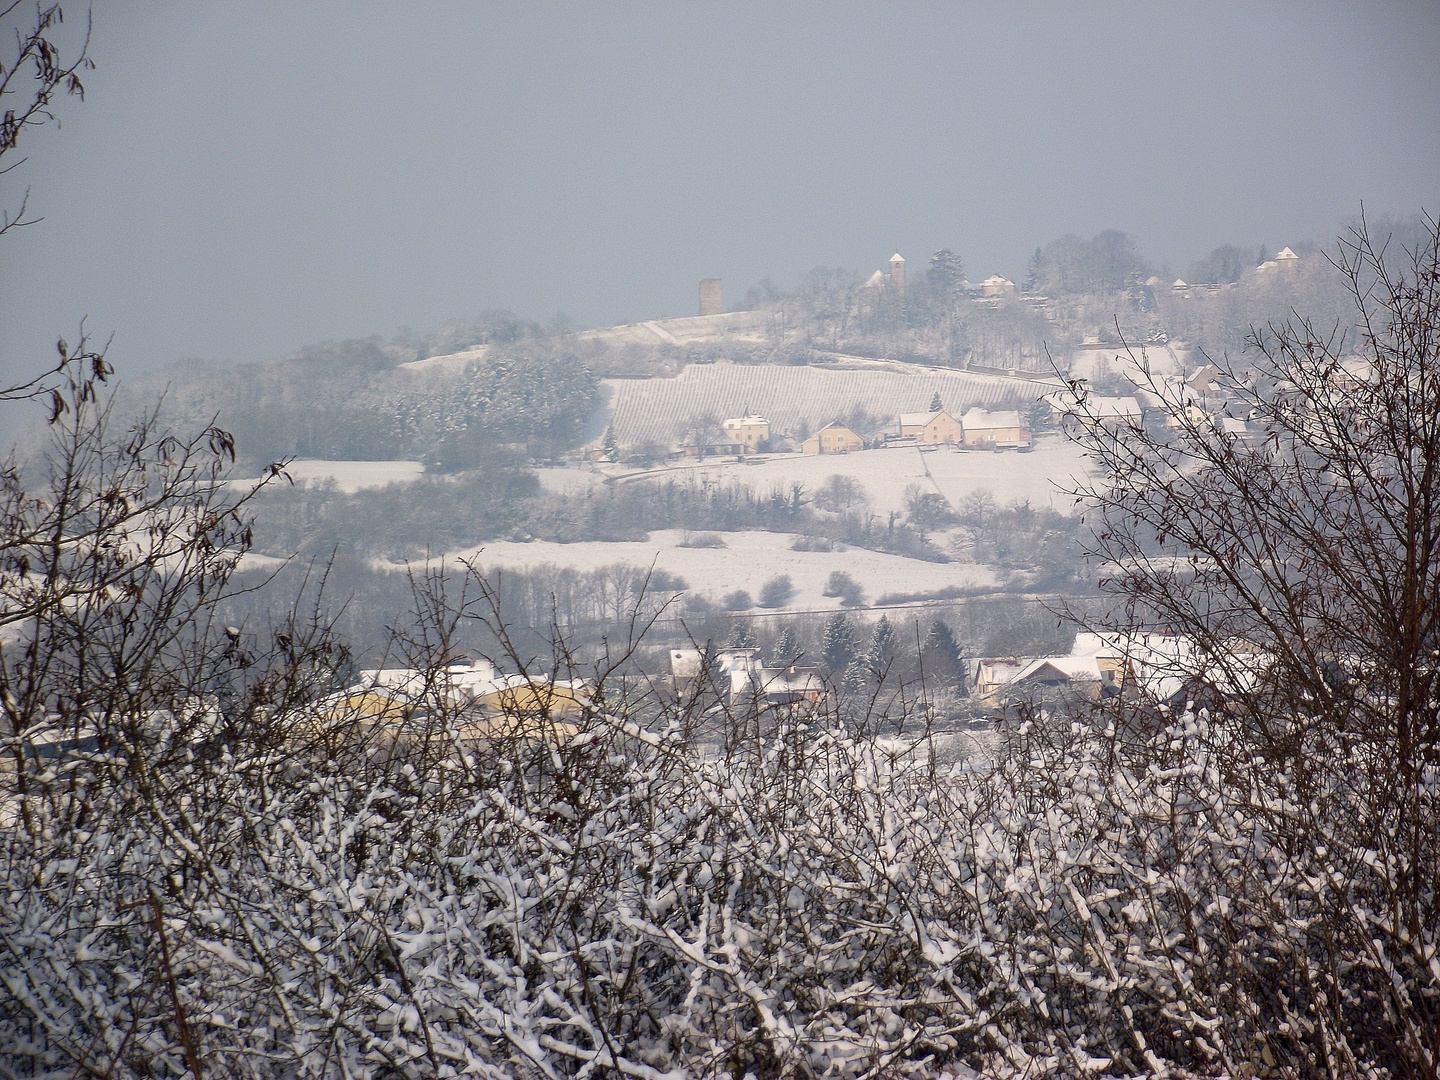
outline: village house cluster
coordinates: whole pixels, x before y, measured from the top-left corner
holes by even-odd
[[[1135,386],[1127,393],[1107,397],[1040,375],[1026,381],[1048,381],[1055,389],[1032,402],[1038,408],[989,409],[978,406],[952,412],[942,406],[938,393],[925,412],[902,412],[887,425],[857,431],[854,416],[865,416],[866,401],[859,400],[847,416],[836,416],[814,432],[807,421],[779,431],[766,416],[750,411],[719,421],[692,422],[690,429],[666,447],[661,439],[647,444],[650,461],[666,452],[673,458],[748,457],[768,453],[845,454],[892,446],[988,451],[1027,451],[1033,446],[1037,429],[1072,427],[1078,419],[1097,420],[1105,427],[1145,427],[1150,420],[1175,426],[1173,403],[1181,403],[1180,415],[1197,426],[1209,425],[1236,438],[1254,436],[1253,417],[1232,413],[1229,403],[1235,395],[1217,369],[1207,363],[1187,377],[1176,375],[1160,379],[1157,386]],[[1013,281],[994,274],[977,284],[962,280],[956,286],[976,304],[997,304],[1010,295],[1041,302],[1045,297],[1019,291]],[[866,291],[903,296],[906,291],[906,260],[898,251],[861,286]],[[1249,272],[1254,279],[1278,279],[1299,273],[1302,258],[1287,247]],[[700,319],[729,319],[723,308],[720,279],[711,277],[699,283]],[[625,448],[617,446],[613,429],[587,448],[583,456],[594,461],[620,461]],[[1201,297],[1235,288],[1233,284],[1192,284],[1177,278],[1167,289],[1178,298]],[[1019,372],[971,365],[971,369],[987,375],[1017,377]],[[1159,277],[1152,277],[1143,284],[1153,293],[1168,287]],[[1096,339],[1086,338],[1081,350],[1105,347]]]

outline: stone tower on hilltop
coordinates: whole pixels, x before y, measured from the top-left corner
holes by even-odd
[[[699,287],[699,315],[704,316],[723,314],[722,289],[722,283],[720,278],[708,278],[701,280]]]
[[[898,292],[903,294],[905,287],[905,260],[897,251],[889,260],[890,283]]]

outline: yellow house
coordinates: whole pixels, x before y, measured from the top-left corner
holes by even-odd
[[[838,424],[829,424],[804,441],[802,445],[802,452],[810,455],[847,453],[863,449],[864,443],[861,437],[846,427]]]
[[[901,437],[913,437],[921,444],[937,445],[962,443],[964,439],[964,431],[961,423],[947,412],[943,410],[920,414],[900,414]]]
[[[1017,411],[991,411],[978,408],[973,408],[966,412],[961,421],[964,445],[968,447],[986,448],[1027,446],[1031,444],[1031,434]]]
[[[502,678],[497,688],[476,695],[473,703],[486,713],[521,718],[574,719],[582,714],[588,702],[588,688],[578,680],[543,681],[516,676]]]
[[[767,419],[758,415],[749,415],[744,417],[725,419],[721,426],[729,440],[744,447],[743,453],[750,454],[758,452],[760,445],[768,442],[770,435],[770,426]]]
[[[469,743],[490,743],[505,739],[540,739],[559,744],[571,739],[581,730],[576,723],[590,705],[590,688],[583,681],[496,674],[492,666],[482,663],[475,672],[452,666],[431,686],[423,673],[404,668],[370,672],[369,684],[340,694],[330,703],[325,719],[373,730],[383,744],[402,748],[427,727],[433,708],[443,708],[453,717],[459,738]]]

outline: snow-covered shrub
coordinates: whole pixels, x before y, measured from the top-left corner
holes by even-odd
[[[1294,791],[1268,770],[1225,759],[1238,734],[1198,713],[1177,716],[1140,745],[1078,722],[1069,731],[1038,718],[1018,728],[992,770],[938,769],[919,742],[855,740],[816,715],[795,714],[768,736],[709,759],[689,749],[681,712],[655,726],[597,709],[573,737],[466,740],[464,717],[438,698],[400,723],[404,739],[381,739],[358,715],[315,703],[291,708],[289,739],[275,714],[251,730],[189,744],[179,755],[160,725],[136,745],[54,759],[23,772],[30,790],[13,794],[2,864],[0,1039],[15,1073],[85,1070],[119,1076],[182,1074],[192,1059],[211,1075],[525,1075],[933,1075],[960,1065],[1004,1073],[1237,1073],[1283,1065],[1297,1075],[1415,1069],[1425,1063],[1424,1021],[1439,991],[1432,926],[1398,926],[1383,901],[1403,854],[1299,844],[1283,828]],[[1437,784],[1421,809],[1435,836]],[[1353,790],[1325,791],[1342,818]]]

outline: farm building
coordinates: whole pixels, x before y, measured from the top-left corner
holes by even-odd
[[[918,438],[934,414],[927,412],[900,413],[899,420],[899,433],[901,438]]]
[[[691,437],[681,441],[675,450],[676,456],[697,458],[716,457],[739,457],[747,452],[746,445],[728,437],[719,439],[707,439],[696,437]]]
[[[731,441],[743,445],[745,453],[757,453],[762,444],[768,444],[770,437],[770,424],[765,417],[757,415],[748,415],[743,417],[725,419],[721,425],[724,432]]]
[[[899,419],[901,437],[913,437],[922,445],[961,444],[965,438],[961,423],[944,410],[934,412],[901,414]]]
[[[1103,426],[1113,429],[1123,425],[1138,427],[1143,423],[1144,409],[1135,396],[1109,397],[1086,395],[1082,400],[1077,398],[1073,391],[1065,390],[1047,396],[1045,400],[1050,404],[1053,423],[1061,425],[1078,417],[1093,417]]]
[[[974,407],[965,414],[960,422],[963,432],[963,444],[968,447],[991,448],[1030,446],[1031,434],[1025,425],[1018,411],[1010,410],[991,411]]]
[[[759,649],[749,648],[722,649],[714,658],[715,676],[722,682],[728,681],[728,696],[732,703],[753,700],[770,706],[823,703],[828,696],[828,688],[816,669],[791,665],[777,668],[763,665]],[[670,652],[672,684],[677,693],[683,695],[692,692],[706,674],[703,655],[699,649],[677,649]]]
[[[1112,429],[1122,426],[1139,427],[1143,421],[1143,408],[1133,395],[1123,397],[1092,397],[1089,401],[1093,414],[1100,420],[1101,424]]]
[[[802,452],[809,455],[848,453],[864,449],[864,441],[859,435],[840,424],[829,424],[804,441],[802,445]]]

